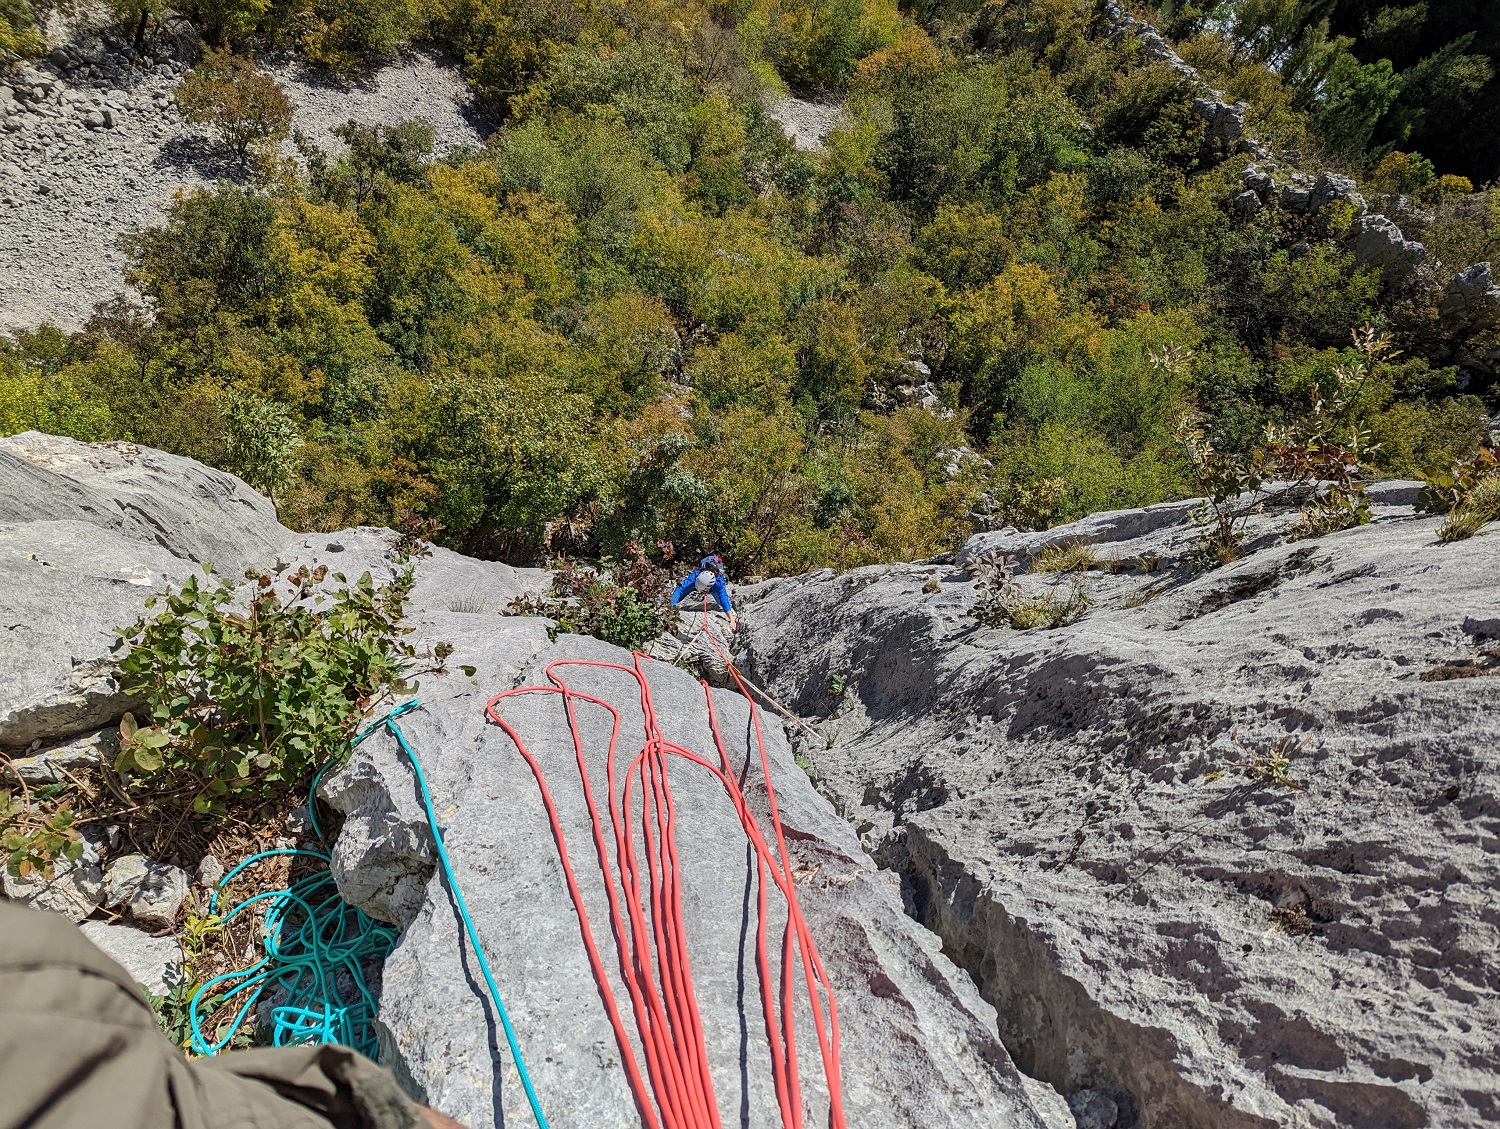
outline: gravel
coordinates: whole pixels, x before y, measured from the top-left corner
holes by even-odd
[[[64,76],[28,63],[0,79],[0,329],[31,328],[48,321],[65,329],[80,328],[98,302],[124,290],[125,257],[116,244],[123,233],[159,222],[177,192],[209,186],[220,178],[243,180],[243,172],[205,132],[182,121],[171,102],[171,91],[186,66],[181,60],[146,60],[117,69],[118,78],[91,78],[97,67],[76,67]],[[351,117],[366,124],[389,124],[417,116],[434,125],[439,156],[458,146],[482,144],[482,130],[468,112],[466,88],[455,66],[435,54],[415,51],[387,65],[363,82],[347,85],[328,82],[291,65],[269,68],[296,105],[294,127],[323,147],[335,145],[333,129]]]

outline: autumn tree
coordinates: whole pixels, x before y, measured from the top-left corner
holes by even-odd
[[[175,90],[176,105],[187,121],[211,127],[242,164],[246,164],[252,151],[270,151],[289,134],[293,112],[292,103],[280,85],[257,69],[250,59],[235,55],[227,50],[210,50],[200,64],[185,76]]]

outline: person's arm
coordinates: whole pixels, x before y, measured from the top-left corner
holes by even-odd
[[[691,588],[696,577],[696,569],[687,575],[679,584],[673,594],[670,601],[673,606],[677,606],[686,593]]]
[[[718,575],[715,580],[714,593],[721,608],[727,615],[730,632],[737,631],[737,618],[732,606],[725,577]]]

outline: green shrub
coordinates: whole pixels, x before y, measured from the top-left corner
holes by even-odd
[[[412,0],[314,0],[301,43],[305,56],[315,64],[339,75],[353,74],[379,60],[395,54],[420,24],[420,7]]]
[[[81,856],[83,849],[81,833],[75,825],[75,816],[68,804],[46,805],[34,802],[22,781],[22,794],[15,797],[9,789],[0,789],[0,851],[4,852],[7,873],[16,878],[42,877],[51,880],[55,864],[61,858],[72,862]]]
[[[0,53],[11,52],[24,56],[38,54],[45,48],[45,39],[36,28],[35,13],[27,0],[0,0]]]
[[[303,443],[285,406],[261,396],[232,389],[220,401],[219,410],[224,422],[225,468],[238,475],[253,487],[266,493],[274,500],[291,485],[295,478],[294,453]]]
[[[210,50],[199,64],[181,80],[174,92],[177,107],[187,121],[210,126],[235,156],[244,164],[253,153],[265,156],[272,155],[277,144],[289,135],[292,119],[292,104],[279,84],[256,69],[253,60],[231,54],[228,50]]]
[[[982,622],[991,627],[1006,625],[1019,630],[1056,628],[1074,622],[1086,612],[1093,602],[1082,574],[1075,572],[1070,578],[1065,595],[1054,585],[1051,589],[1031,595],[1024,595],[1014,577],[1015,557],[991,555],[976,559],[969,567],[975,576],[978,598],[971,611]]]
[[[676,622],[677,612],[668,601],[672,588],[672,575],[664,568],[648,561],[640,544],[632,542],[626,546],[626,560],[606,574],[565,561],[556,572],[548,595],[540,596],[526,594],[513,600],[506,614],[540,616],[552,619],[556,624],[554,632],[591,635],[627,649],[638,649],[668,630]],[[671,545],[662,542],[661,549],[670,558]]]
[[[1500,520],[1500,455],[1492,448],[1482,448],[1473,457],[1456,461],[1451,467],[1426,470],[1422,476],[1426,484],[1419,498],[1418,509],[1447,515],[1438,532],[1440,540],[1449,542],[1468,538],[1492,521]]]
[[[367,572],[352,584],[335,572],[336,591],[321,591],[328,569],[302,567],[284,578],[250,571],[248,601],[229,579],[203,586],[192,576],[179,589],[149,598],[146,607],[161,610],[120,631],[114,649],[120,655],[122,689],[147,701],[145,725],[128,714],[121,726],[121,748],[115,768],[148,791],[188,800],[200,814],[222,812],[231,798],[275,794],[305,784],[315,770],[346,755],[360,719],[383,698],[415,689],[409,679],[419,661],[401,621],[414,578],[410,567],[386,584],[376,585]],[[440,643],[431,655],[439,669],[452,648]]]

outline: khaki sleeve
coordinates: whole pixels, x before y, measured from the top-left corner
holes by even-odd
[[[150,1007],[126,971],[103,954],[64,918],[0,902],[0,1129],[330,1129],[414,1129],[424,1122],[389,1074],[347,1047],[315,1046],[255,1050],[190,1061],[160,1033]]]
[[[350,1048],[336,1045],[310,1045],[238,1051],[196,1061],[191,1065],[206,1086],[212,1087],[217,1076],[228,1076],[263,1087],[278,1098],[319,1114],[337,1129],[417,1129],[425,1125],[415,1107],[387,1071]]]

